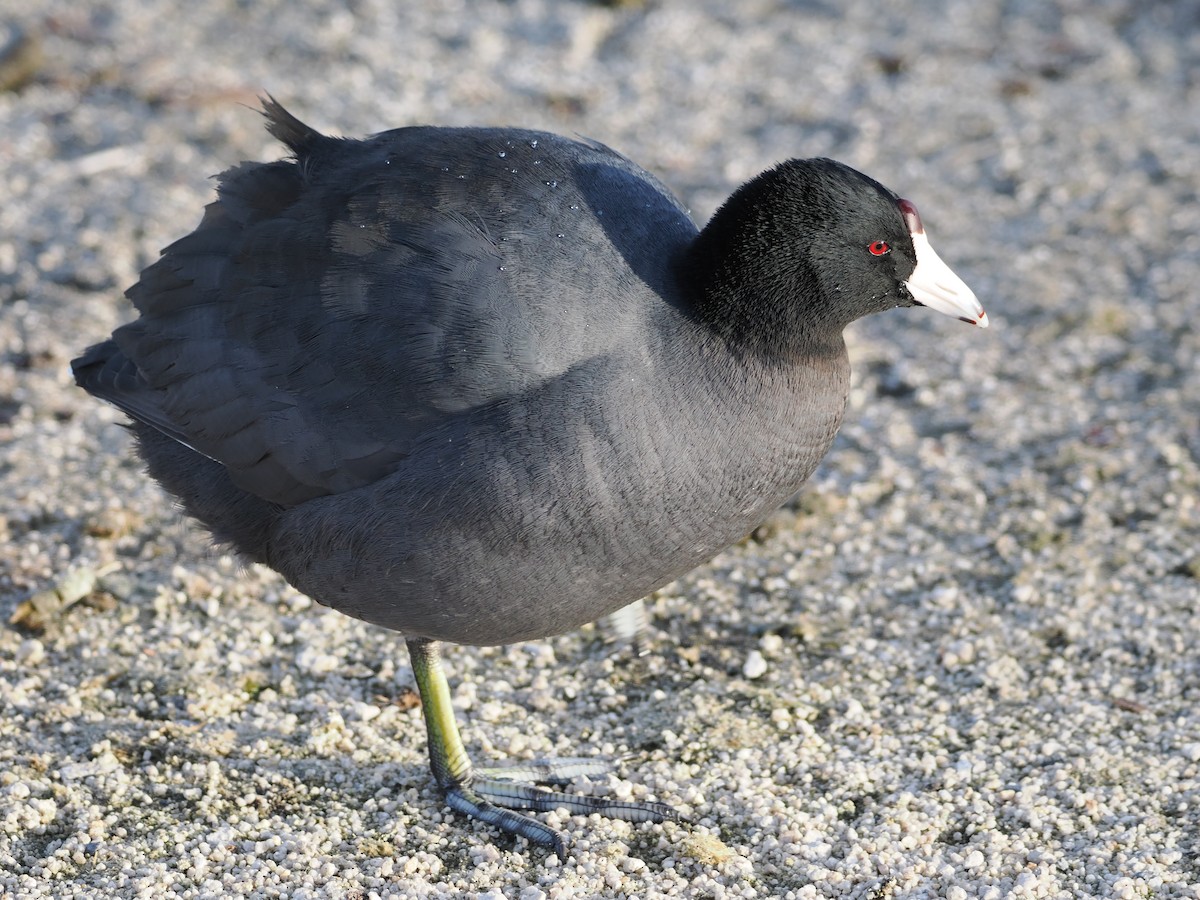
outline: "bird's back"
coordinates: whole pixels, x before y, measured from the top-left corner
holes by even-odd
[[[280,508],[371,483],[395,467],[426,435],[474,409],[512,400],[593,357],[636,344],[628,339],[679,295],[661,261],[678,253],[696,233],[685,211],[656,180],[608,148],[532,131],[412,127],[353,141],[323,137],[271,106],[273,132],[292,143],[296,160],[241,164],[220,176],[219,193],[195,231],[171,245],[128,292],[141,316],[74,362],[78,383],[159,432],[222,466],[235,486]],[[152,455],[167,444],[144,438],[142,448]]]

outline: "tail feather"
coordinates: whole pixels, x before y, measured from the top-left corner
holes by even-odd
[[[260,98],[262,106],[262,113],[267,122],[267,130],[272,136],[287,146],[300,161],[311,155],[315,149],[332,139],[301,121],[289,112],[269,93]]]
[[[96,397],[110,403],[135,420],[151,427],[190,449],[195,450],[182,430],[166,416],[161,407],[161,398],[150,387],[133,362],[119,348],[112,339],[90,346],[81,356],[71,361],[71,367],[77,385]]]

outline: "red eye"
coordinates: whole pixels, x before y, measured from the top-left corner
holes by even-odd
[[[877,256],[885,255],[890,252],[891,246],[885,241],[877,240],[868,245],[868,249],[871,254]]]

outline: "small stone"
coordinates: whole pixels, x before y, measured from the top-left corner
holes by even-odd
[[[975,661],[977,653],[974,643],[969,640],[960,640],[952,643],[943,651],[942,658],[943,665],[947,670],[952,671],[970,664]]]
[[[370,721],[377,717],[381,714],[381,708],[377,705],[359,701],[355,701],[350,703],[345,711],[347,720],[352,721]]]
[[[764,656],[776,657],[782,652],[784,645],[783,639],[779,634],[773,633],[767,633],[762,636],[759,641],[759,647]]]
[[[750,651],[743,665],[742,671],[745,678],[752,680],[758,679],[764,675],[768,668],[767,662],[760,651],[758,649]]]
[[[306,646],[296,654],[296,663],[299,668],[311,674],[327,674],[336,670],[340,664],[339,659],[335,656],[319,650],[311,646]]]
[[[41,663],[45,657],[45,651],[44,646],[40,640],[30,638],[21,642],[16,653],[16,661],[24,666],[35,666]]]

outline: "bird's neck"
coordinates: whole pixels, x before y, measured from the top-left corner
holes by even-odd
[[[774,226],[767,220],[749,229],[743,221],[731,228],[722,209],[681,257],[676,270],[692,315],[700,325],[738,355],[771,365],[818,364],[844,358],[843,328],[847,324],[836,315],[837,306],[824,302],[824,286],[802,247],[761,247]]]

